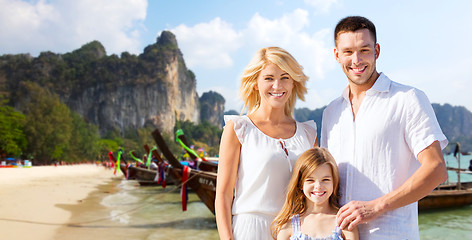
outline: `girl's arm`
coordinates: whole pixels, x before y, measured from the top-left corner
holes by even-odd
[[[359,240],[358,228],[357,226],[352,230],[342,230],[342,233],[345,240]]]
[[[223,131],[220,146],[218,168],[215,205],[215,211],[217,226],[220,238],[221,240],[233,239],[232,226],[232,206],[234,189],[237,176],[241,146],[234,130],[234,124],[232,121],[228,121]]]

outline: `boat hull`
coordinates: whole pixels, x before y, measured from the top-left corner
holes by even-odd
[[[437,209],[459,207],[464,206],[472,204],[472,182],[465,182],[461,184],[461,190],[457,190],[457,185],[442,185],[440,186],[418,202],[418,210],[424,210]]]

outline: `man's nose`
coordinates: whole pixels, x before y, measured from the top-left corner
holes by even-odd
[[[352,62],[353,64],[357,64],[361,62],[361,58],[357,51],[353,53],[352,56]]]

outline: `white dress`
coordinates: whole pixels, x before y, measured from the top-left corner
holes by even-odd
[[[241,152],[232,208],[233,222],[233,234],[235,239],[272,239],[270,235],[270,224],[282,207],[286,196],[286,188],[291,176],[293,167],[296,161],[301,154],[314,146],[316,137],[316,124],[313,120],[301,123],[296,121],[296,131],[294,135],[287,139],[277,139],[268,136],[258,129],[247,116],[224,116],[226,122],[230,120],[234,122],[234,130],[241,144]]]

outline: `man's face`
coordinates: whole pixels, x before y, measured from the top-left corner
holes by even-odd
[[[376,60],[379,56],[380,46],[375,43],[368,29],[363,29],[353,32],[344,32],[338,35],[336,47],[334,50],[336,60],[341,64],[342,69],[351,83],[361,86],[372,86],[378,76],[376,69]]]

